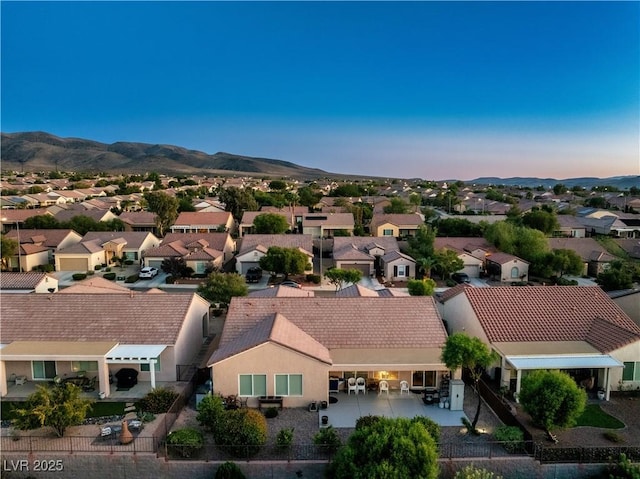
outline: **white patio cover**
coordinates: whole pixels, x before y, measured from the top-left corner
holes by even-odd
[[[123,345],[117,345],[106,354],[105,357],[107,363],[148,363],[150,375],[151,387],[155,388],[155,365],[157,359],[167,346],[163,345],[144,345],[127,344]]]
[[[554,369],[579,369],[624,367],[623,363],[608,355],[551,355],[549,356],[506,356],[506,360],[517,370]]]

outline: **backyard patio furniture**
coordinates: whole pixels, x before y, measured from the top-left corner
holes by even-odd
[[[96,381],[97,383],[97,377],[93,377],[86,382],[82,384],[82,390],[86,392],[95,391]]]
[[[356,394],[358,394],[361,390],[363,394],[366,394],[367,388],[366,384],[366,380],[362,377],[358,377],[356,380]]]
[[[352,393],[350,392],[353,391],[356,395],[357,393],[357,387],[356,380],[354,377],[350,377],[347,382],[348,390],[348,394]]]
[[[130,368],[121,368],[115,375],[117,382],[117,388],[130,388],[136,385],[138,381],[137,379],[138,371],[134,369]]]
[[[16,376],[15,380],[15,384],[18,385],[24,385],[27,380],[27,377],[23,375],[19,376]]]
[[[402,395],[403,392],[406,392],[409,396],[410,390],[408,382],[409,381],[404,380],[400,382],[400,394]]]
[[[387,381],[385,380],[383,380],[379,382],[379,394],[383,393],[381,392],[386,392],[388,396],[389,392],[389,385]]]

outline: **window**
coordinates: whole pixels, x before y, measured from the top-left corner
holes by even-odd
[[[396,265],[398,266],[394,266],[394,277],[402,277],[409,276],[409,265]]]
[[[518,267],[513,267],[511,270],[511,277],[512,279],[519,278],[520,276]]]
[[[150,372],[150,367],[149,363],[141,363],[140,366],[140,371],[143,372]],[[156,361],[154,368],[155,371],[158,372],[161,370],[160,359],[158,358],[154,358]]]
[[[383,236],[394,236],[394,232],[393,229],[383,229]]]
[[[73,372],[83,371],[90,372],[98,372],[98,361],[71,361],[71,367]]]
[[[241,374],[239,377],[239,396],[261,396],[266,395],[266,375]]]
[[[282,396],[302,396],[302,374],[275,374],[275,395]]]
[[[622,380],[625,381],[640,381],[640,362],[624,362],[624,366]]]
[[[33,379],[38,380],[53,379],[56,375],[56,365],[55,361],[32,361]]]

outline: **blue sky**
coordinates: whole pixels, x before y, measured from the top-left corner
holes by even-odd
[[[212,153],[220,151],[285,160],[331,172],[395,177],[466,180],[481,176],[531,176],[559,178],[640,174],[640,2],[77,2],[1,2],[1,123],[3,132],[43,130],[64,137],[80,137],[104,142],[127,141],[173,144]]]

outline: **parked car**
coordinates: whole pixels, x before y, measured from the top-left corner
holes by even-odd
[[[261,280],[263,272],[261,268],[257,267],[253,267],[249,268],[245,276],[246,280],[246,282],[250,283],[254,282],[258,282]]]
[[[142,279],[147,278],[151,278],[155,277],[158,273],[158,269],[154,267],[145,267],[140,270],[138,277]]]
[[[286,280],[284,281],[283,281],[278,285],[285,286],[296,288],[301,288],[301,285],[295,281],[291,280]]]
[[[457,272],[459,273],[453,273],[451,277],[454,281],[460,284],[463,283],[470,283],[470,279],[468,275],[465,273],[461,273]]]

